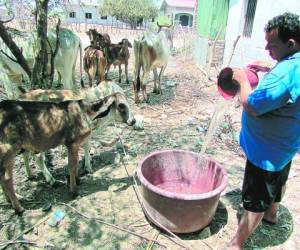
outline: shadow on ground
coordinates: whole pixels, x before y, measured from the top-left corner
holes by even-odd
[[[53,204],[59,202],[69,202],[74,200],[69,190],[67,166],[57,168],[50,170],[53,176],[57,181],[56,185],[52,186],[46,182],[41,172],[39,172],[37,177],[33,180],[28,180],[21,183],[23,184],[17,187],[17,192],[23,195],[23,199],[20,200],[22,205],[25,209],[42,209],[47,204]],[[80,182],[78,186],[79,195],[78,199],[96,192],[108,190],[110,186],[115,185],[118,189],[114,192],[119,192],[128,188],[133,184],[132,178],[128,177],[120,178],[116,178],[110,175],[111,171],[120,166],[114,163],[115,159],[118,153],[114,150],[100,152],[100,155],[95,155],[91,158],[93,170],[93,174],[80,174]],[[97,175],[94,173],[103,168],[107,168],[106,170]],[[3,201],[3,208],[10,208],[10,205]],[[84,159],[79,162],[79,165],[83,165]]]
[[[60,181],[61,185],[53,187],[46,183],[44,177],[40,173],[34,181],[24,181],[17,192],[24,194],[24,199],[19,200],[26,210],[23,216],[16,216],[10,205],[5,202],[2,194],[0,197],[0,207],[1,219],[0,228],[1,232],[0,237],[0,241],[4,242],[13,239],[18,235],[22,235],[19,240],[26,239],[25,231],[30,229],[31,225],[36,225],[39,220],[45,220],[45,225],[40,229],[48,232],[38,231],[33,233],[46,239],[55,247],[50,249],[68,249],[73,248],[91,247],[95,249],[120,249],[121,244],[128,241],[129,234],[125,234],[121,232],[115,232],[108,237],[107,228],[104,229],[102,223],[98,223],[96,219],[88,219],[66,206],[62,206],[62,204],[68,204],[77,209],[82,213],[91,216],[99,217],[108,222],[114,223],[114,218],[110,216],[112,211],[109,209],[103,209],[102,195],[97,195],[96,192],[109,190],[107,194],[111,192],[118,194],[132,185],[133,181],[131,177],[117,178],[110,173],[119,165],[114,164],[117,152],[112,150],[102,152],[98,155],[92,156],[93,175],[85,175],[81,177],[81,183],[79,186],[79,197],[73,199],[69,192],[69,187],[66,178],[66,166],[63,168],[57,168],[53,170],[53,175],[55,179]],[[66,217],[54,228],[47,226],[48,216],[57,209],[61,209],[66,212]],[[30,249],[26,246],[22,246],[17,244],[8,247],[7,249]],[[55,209],[47,211],[43,211],[44,205],[54,205]],[[117,206],[118,209],[122,209],[122,206]],[[109,216],[103,214],[107,211]],[[105,206],[110,203],[106,202]],[[113,189],[109,188],[113,186]]]

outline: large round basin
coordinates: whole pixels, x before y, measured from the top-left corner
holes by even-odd
[[[227,174],[224,168],[212,159],[196,153],[180,150],[164,150],[151,153],[139,162],[137,174],[142,186],[143,203],[147,211],[146,215],[153,223],[159,226],[158,222],[171,231],[177,233],[188,233],[197,231],[208,225],[211,221],[216,211],[221,192],[224,190],[227,184]]]

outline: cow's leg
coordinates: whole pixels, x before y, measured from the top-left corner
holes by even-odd
[[[166,68],[166,65],[162,67],[158,77],[158,81],[159,91],[158,93],[162,93],[161,84],[161,79]]]
[[[95,67],[91,66],[88,70],[87,74],[88,72],[89,84],[91,88],[93,85],[93,81],[95,77],[96,73],[96,71]]]
[[[111,64],[108,64],[106,69],[105,78],[105,79],[109,80],[111,79],[108,79],[108,75],[110,68]]]
[[[72,90],[76,85],[75,70],[75,68],[76,64],[75,63],[72,69],[71,75],[72,83]]]
[[[85,158],[84,167],[85,171],[89,172],[87,173],[92,173],[91,161],[90,156],[90,141],[88,140],[84,146],[84,160]]]
[[[105,73],[106,63],[106,59],[104,57],[100,57],[98,65],[98,77],[99,77],[98,79],[99,83],[105,80]]]
[[[43,174],[46,180],[46,182],[50,184],[50,185],[54,185],[55,183],[55,179],[51,174],[48,169],[45,163],[45,153],[40,153],[39,156],[36,157],[36,162]]]
[[[117,82],[121,83],[121,77],[122,73],[121,64],[119,64],[119,81]]]
[[[126,80],[126,84],[129,84],[128,75],[128,63],[129,62],[125,63],[125,72]]]
[[[139,102],[139,100],[137,88],[137,82],[135,81],[133,81],[133,87],[135,98],[135,103],[138,104]]]
[[[143,72],[143,76],[141,82],[142,93],[143,95],[144,101],[148,102],[149,100],[149,95],[147,95],[146,88],[147,78],[148,80],[149,74],[150,73],[148,70],[147,72]]]
[[[59,85],[62,85],[62,80],[61,73],[58,71],[57,70],[58,76],[58,81]]]
[[[68,146],[68,162],[70,181],[70,190],[72,194],[74,197],[78,194],[76,182],[77,170],[78,158],[79,144],[74,143]]]
[[[159,91],[157,85],[157,81],[158,75],[157,70],[155,67],[153,70],[154,80],[153,93],[157,93],[158,95]]]
[[[30,153],[27,151],[26,150],[23,154],[23,158],[26,172],[28,179],[32,179],[33,177],[33,175],[31,169],[29,165],[30,159]]]
[[[13,181],[13,168],[15,160],[15,154],[11,152],[6,154],[5,154],[0,164],[0,169],[3,169],[4,173],[1,173],[0,180],[1,186],[3,190],[3,192],[6,198],[12,205],[16,213],[17,214],[21,214],[24,210],[19,201],[14,190]]]

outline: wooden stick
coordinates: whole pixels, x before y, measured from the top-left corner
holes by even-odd
[[[148,243],[146,250],[152,250],[154,243],[153,241],[152,241]],[[153,239],[157,240],[158,237],[160,233],[159,231],[154,231],[153,235],[152,236]]]
[[[228,67],[230,65],[234,52],[238,42],[241,36],[240,33],[235,40],[233,46],[230,56],[230,58],[227,65]]]
[[[8,245],[17,244],[25,244],[38,245],[36,244],[38,243],[29,241],[23,240],[14,241],[16,240],[12,240],[8,241],[5,241],[0,243],[0,246],[5,245],[6,248]],[[3,249],[5,248],[0,248]]]
[[[220,36],[222,31],[223,31],[224,26],[220,26],[219,30],[217,34],[213,43],[212,49],[210,54],[209,61],[207,69],[207,75],[209,78],[211,67],[212,61],[215,54],[215,48],[216,44],[219,39],[219,35]]]

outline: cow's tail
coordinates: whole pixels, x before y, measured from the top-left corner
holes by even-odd
[[[80,60],[80,75],[81,81],[80,79],[81,87],[84,88],[84,84],[82,74],[82,44],[80,40],[79,42],[79,46]]]
[[[141,40],[140,40],[137,42],[136,53],[137,51],[136,56],[136,86],[137,92],[139,92],[141,87],[140,75],[140,71],[142,66],[141,55]]]

